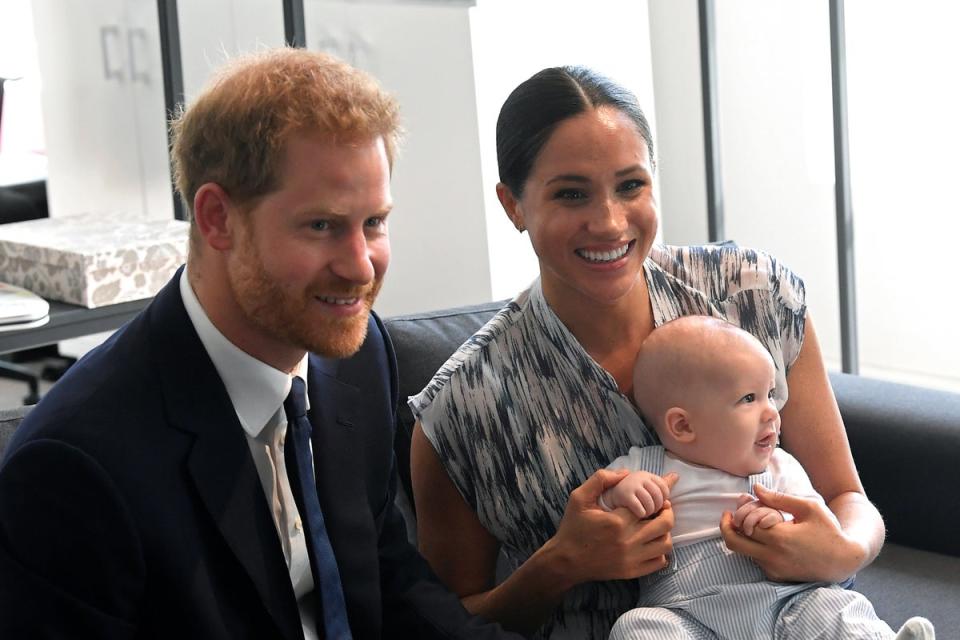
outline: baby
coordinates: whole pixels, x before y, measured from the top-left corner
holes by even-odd
[[[864,595],[827,583],[781,583],[770,581],[750,558],[728,551],[720,535],[719,522],[724,511],[734,512],[734,522],[745,535],[791,521],[791,515],[762,505],[749,493],[755,484],[784,493],[823,501],[797,460],[778,447],[780,419],[775,400],[775,365],[769,353],[754,336],[722,320],[701,316],[686,316],[660,326],[644,341],[634,371],[634,399],[642,414],[657,433],[663,446],[635,447],[608,466],[612,469],[628,469],[633,472],[601,496],[600,505],[606,509],[627,508],[641,519],[657,513],[668,498],[674,510],[673,553],[669,567],[641,579],[639,606],[622,615],[611,630],[610,640],[649,638],[859,638],[934,639],[933,625],[923,617],[910,618],[897,634],[879,618]],[[669,473],[678,476],[672,489],[664,479]]]

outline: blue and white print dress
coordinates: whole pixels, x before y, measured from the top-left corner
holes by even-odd
[[[493,317],[446,362],[423,391],[408,401],[456,487],[484,525],[499,541],[512,567],[518,566],[555,534],[571,492],[596,471],[634,446],[658,444],[655,433],[644,424],[630,400],[620,392],[614,378],[591,358],[545,302],[538,279]],[[753,334],[770,350],[777,368],[776,397],[778,409],[787,401],[786,372],[801,350],[806,306],[803,281],[772,257],[759,251],[727,246],[672,247],[654,245],[644,266],[656,326],[681,316],[697,314],[724,318]],[[586,583],[573,589],[535,638],[606,638],[615,619],[638,602],[637,580]]]

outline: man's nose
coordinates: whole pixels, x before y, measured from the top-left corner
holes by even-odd
[[[370,248],[366,236],[362,230],[352,230],[339,240],[335,258],[332,263],[332,269],[335,275],[353,283],[363,285],[370,283],[375,278],[375,271],[371,256]]]

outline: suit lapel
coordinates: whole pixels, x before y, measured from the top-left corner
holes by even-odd
[[[244,568],[266,608],[285,638],[302,638],[302,631],[296,602],[279,539],[241,426],[225,388],[186,314],[179,291],[179,277],[175,277],[157,297],[151,307],[151,324],[155,338],[155,353],[170,421],[177,428],[195,434],[196,439],[187,461],[189,472],[203,504],[230,550]]]
[[[325,519],[328,534],[336,556],[351,624],[355,632],[370,627],[366,612],[379,610],[379,589],[372,590],[370,585],[379,585],[379,567],[376,555],[369,554],[369,549],[377,549],[377,536],[368,504],[362,435],[363,431],[360,390],[337,379],[337,369],[341,362],[310,355],[308,390],[311,405],[309,415],[313,429],[313,449],[318,495]]]
[[[360,393],[356,387],[344,383],[336,378],[338,361],[311,355],[308,373],[308,392],[310,399],[309,417],[313,428],[312,442],[314,451],[315,471],[321,505],[327,519],[337,520],[337,505],[354,501],[364,495],[365,484],[363,474],[359,472],[362,467],[362,450],[357,441]]]

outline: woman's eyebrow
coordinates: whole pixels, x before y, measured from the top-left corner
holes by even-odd
[[[590,181],[587,177],[575,174],[561,174],[548,179],[545,184],[545,186],[558,181],[584,183],[589,183]]]
[[[549,179],[543,184],[548,185],[557,181],[582,183],[589,183],[590,179],[585,176],[577,174],[560,174]],[[641,164],[635,164],[616,171],[614,176],[621,177],[636,172],[649,173],[646,167]]]
[[[644,165],[640,164],[635,164],[620,170],[615,173],[615,176],[620,177],[628,174],[633,173],[638,171],[644,173],[648,173],[648,169]]]

